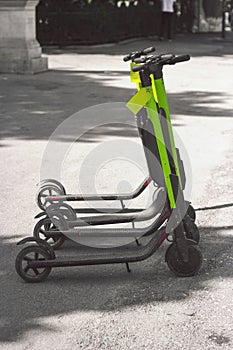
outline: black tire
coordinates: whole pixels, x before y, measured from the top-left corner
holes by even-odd
[[[65,220],[71,221],[75,221],[77,218],[75,210],[68,204],[66,203],[53,203],[55,204],[51,204],[46,210],[47,215],[50,217],[55,213],[59,213],[63,216]]]
[[[64,192],[58,187],[54,185],[43,185],[39,190],[36,196],[36,200],[38,205],[41,210],[45,210],[46,208],[45,203],[47,195],[48,196],[53,196],[53,195],[57,196],[64,195]]]
[[[189,204],[187,211],[187,213],[186,213],[190,218],[194,223],[196,219],[196,214],[195,210],[191,204]]]
[[[64,186],[58,181],[54,179],[45,179],[39,182],[41,183],[37,184],[41,186],[39,187],[41,188],[45,186],[50,185],[58,187],[65,195],[66,193]]]
[[[199,230],[197,226],[193,221],[187,214],[183,220],[183,223],[186,236],[186,238],[190,239],[194,241],[198,244],[200,240],[200,235]]]
[[[56,250],[61,247],[65,240],[65,236],[61,233],[58,234],[57,237],[50,237],[46,236],[46,231],[53,230],[57,230],[56,226],[53,224],[50,218],[44,218],[37,222],[37,223],[34,228],[33,235],[34,236],[36,240],[43,240],[47,242],[54,250]]]
[[[194,241],[188,240],[187,239],[188,247],[189,260],[188,262],[184,262],[180,256],[177,246],[175,242],[170,245],[167,250],[165,259],[170,270],[176,275],[180,277],[190,277],[195,275],[199,272],[202,262],[202,255],[198,247],[195,243]]]
[[[29,262],[35,260],[49,260],[51,259],[50,255],[48,251],[42,247],[34,245],[25,248],[20,251],[16,258],[15,265],[16,270],[18,274],[21,278],[27,282],[31,283],[35,283],[40,282],[46,279],[51,271],[51,267],[36,268],[32,268],[28,267]]]

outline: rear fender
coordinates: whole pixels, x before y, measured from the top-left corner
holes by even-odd
[[[38,245],[43,247],[44,248],[49,252],[51,259],[55,259],[56,257],[55,258],[55,253],[52,247],[46,242],[40,239],[36,239],[33,237],[27,237],[23,239],[16,244],[18,245],[22,245],[26,243],[33,242],[37,243]]]

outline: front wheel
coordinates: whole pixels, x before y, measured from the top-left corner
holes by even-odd
[[[16,258],[15,265],[16,270],[19,276],[27,282],[33,283],[38,282],[40,282],[47,278],[51,270],[51,267],[35,268],[37,267],[30,267],[30,262],[46,260],[50,260],[51,259],[50,255],[48,251],[42,247],[34,245],[25,248],[20,251]]]
[[[195,243],[194,241],[187,239],[188,249],[188,255],[189,257],[188,262],[184,262],[180,255],[176,242],[172,243],[167,249],[165,259],[170,270],[176,275],[180,277],[188,277],[196,275],[199,271],[202,263],[202,255],[198,247]]]
[[[51,218],[44,218],[38,222],[37,223],[34,228],[33,235],[34,236],[36,240],[41,240],[45,241],[55,250],[59,248],[63,244],[65,240],[65,236],[61,233],[60,232],[54,236],[50,236],[49,233],[51,231],[55,231],[59,230],[57,228],[50,219]]]
[[[194,208],[190,203],[187,210],[187,214],[194,223],[196,219],[196,213]]]
[[[198,244],[200,240],[200,234],[199,230],[197,226],[193,221],[188,215],[186,215],[183,220],[183,222],[186,238],[190,239],[194,241]]]

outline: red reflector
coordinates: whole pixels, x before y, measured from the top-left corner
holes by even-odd
[[[152,180],[152,178],[148,178],[144,183],[143,186],[146,187]]]

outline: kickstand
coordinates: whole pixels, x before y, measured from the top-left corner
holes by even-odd
[[[126,263],[127,272],[130,273],[131,271],[129,267],[129,265],[130,264]]]
[[[125,210],[125,205],[123,201],[124,200],[120,200],[120,202],[123,210],[124,208]]]
[[[135,239],[135,241],[137,245],[137,246],[141,246],[141,244],[138,239]]]

